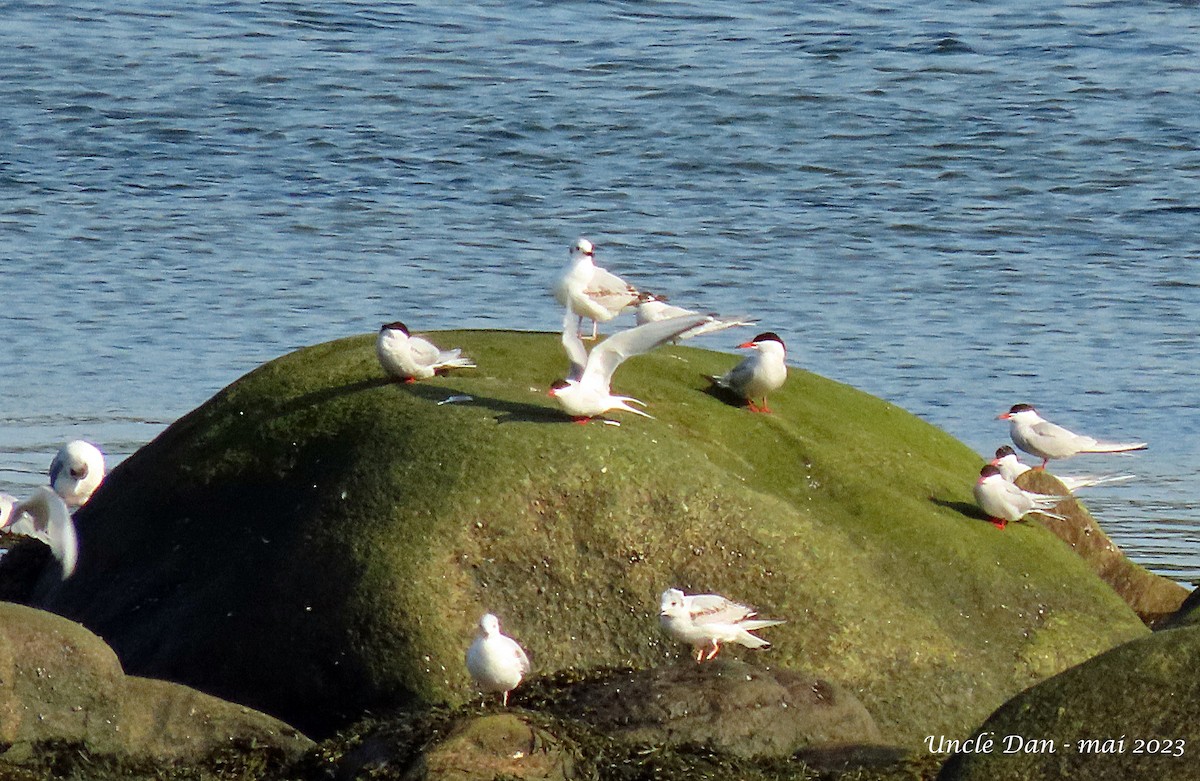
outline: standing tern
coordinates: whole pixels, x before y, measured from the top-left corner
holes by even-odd
[[[577,330],[585,318],[593,320],[593,340],[598,336],[598,323],[609,321],[637,300],[638,292],[635,288],[606,270],[594,265],[594,245],[587,238],[580,238],[572,248],[569,260],[561,272],[554,289],[555,298],[578,317]]]
[[[783,341],[775,332],[765,332],[738,346],[739,349],[747,348],[755,350],[722,377],[708,377],[714,385],[747,401],[750,411],[770,413],[766,398],[769,393],[781,388],[787,379],[786,352]],[[762,401],[761,406],[754,402],[760,397]]]
[[[1038,513],[1055,520],[1067,520],[1064,516],[1050,512],[1057,504],[1071,497],[1042,494],[1027,491],[1006,480],[998,467],[990,463],[983,466],[973,489],[974,497],[979,507],[989,516],[989,520],[998,528],[1004,529],[1008,522],[1014,522],[1031,513]]]
[[[527,655],[517,642],[500,631],[499,620],[495,615],[488,613],[483,615],[479,623],[479,632],[467,651],[465,657],[466,668],[481,691],[490,693],[501,692],[503,705],[507,706],[508,695],[530,671],[531,667]]]
[[[1014,483],[1019,476],[1033,468],[1019,461],[1015,451],[1011,446],[1005,445],[997,449],[994,457],[989,463],[997,467],[1005,479]],[[1133,479],[1135,475],[1091,475],[1069,476],[1056,474],[1055,477],[1072,493],[1078,490],[1103,484]]]
[[[1089,436],[1077,434],[1042,418],[1031,404],[1021,404],[1013,405],[1008,412],[996,417],[1010,421],[1010,436],[1019,449],[1043,459],[1039,468],[1044,469],[1049,460],[1066,458],[1083,453],[1115,453],[1147,449],[1147,443],[1104,443]]]
[[[569,308],[564,316],[562,343],[572,365],[568,377],[553,384],[549,393],[570,416],[581,423],[611,410],[623,410],[647,417],[653,417],[644,411],[631,407],[630,403],[646,406],[635,398],[612,395],[610,387],[613,374],[620,364],[629,357],[644,353],[677,337],[682,333],[714,319],[713,315],[701,314],[686,315],[650,323],[615,333],[587,352],[578,334],[572,312]]]
[[[430,378],[454,368],[475,368],[474,362],[461,355],[461,349],[442,350],[420,336],[412,336],[404,322],[396,321],[382,326],[376,342],[376,355],[383,369],[390,375],[407,383]]]
[[[754,619],[757,613],[754,609],[716,594],[688,595],[676,588],[669,588],[661,594],[660,627],[674,639],[690,644],[694,650],[697,663],[712,659],[719,653],[722,643],[736,643],[752,649],[769,648],[771,643],[752,634],[751,631],[786,623],[782,620]]]
[[[87,502],[105,477],[105,462],[102,452],[95,446],[83,440],[72,440],[62,447],[52,460],[49,471],[49,480],[54,492],[58,494],[70,509],[74,510]]]
[[[78,560],[78,544],[73,521],[67,505],[55,491],[45,486],[38,486],[31,497],[13,503],[12,497],[0,494],[0,528],[9,532],[33,537],[48,545],[61,570],[61,577],[64,581],[73,574]]]
[[[696,311],[669,304],[666,297],[640,291],[637,298],[636,321],[638,325],[686,315],[697,314]],[[721,318],[706,323],[680,335],[678,339],[686,339],[723,330],[733,327],[754,325],[757,321],[741,317],[731,318]]]

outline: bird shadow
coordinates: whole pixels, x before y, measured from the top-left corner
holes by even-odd
[[[976,504],[960,501],[946,500],[935,497],[930,497],[929,501],[936,505],[956,512],[972,520],[978,520],[985,521],[990,523],[990,519]]]
[[[748,400],[728,389],[718,385],[711,380],[707,375],[701,375],[704,380],[708,383],[706,387],[700,390],[705,394],[727,405],[731,406],[744,408],[748,406]]]
[[[538,423],[572,423],[571,419],[555,408],[548,406],[459,392],[440,386],[412,383],[390,382],[401,390],[440,406],[474,407],[486,410],[492,414],[497,423],[533,422]]]

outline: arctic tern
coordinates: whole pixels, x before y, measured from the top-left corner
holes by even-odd
[[[1013,405],[1008,412],[999,415],[998,419],[1010,420],[1010,437],[1019,449],[1043,459],[1040,468],[1044,469],[1049,459],[1063,459],[1083,453],[1115,453],[1147,449],[1147,443],[1108,443],[1099,441],[1089,436],[1077,434],[1042,418],[1031,404],[1021,404]]]
[[[644,353],[677,337],[682,333],[714,319],[714,315],[700,314],[686,315],[650,323],[615,333],[598,344],[588,353],[579,336],[572,312],[569,308],[564,315],[562,342],[571,364],[569,376],[552,384],[549,393],[572,418],[582,422],[612,410],[622,410],[647,417],[652,415],[629,405],[630,403],[646,406],[643,402],[629,397],[612,395],[610,388],[613,374],[623,361],[632,356]]]

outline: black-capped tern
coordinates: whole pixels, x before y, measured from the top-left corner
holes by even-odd
[[[750,411],[770,413],[767,403],[767,395],[783,386],[787,377],[786,350],[782,339],[775,332],[763,332],[747,342],[738,345],[739,349],[747,348],[755,350],[723,376],[709,378],[714,385],[729,392],[746,401]],[[761,406],[755,402],[761,398]]]
[[[622,410],[646,417],[653,417],[629,404],[645,406],[643,402],[630,397],[612,395],[610,388],[611,379],[618,366],[629,357],[647,352],[677,337],[682,333],[712,320],[713,315],[701,314],[686,315],[650,323],[615,333],[598,344],[588,353],[578,334],[572,313],[568,308],[564,316],[562,343],[572,366],[568,377],[553,384],[549,393],[572,418],[582,422],[612,410]]]
[[[1077,434],[1042,418],[1031,404],[1015,404],[1008,412],[996,417],[1010,422],[1010,436],[1019,449],[1043,459],[1039,468],[1044,468],[1050,459],[1062,459],[1085,453],[1116,453],[1147,449],[1147,443],[1108,443],[1099,441],[1089,436]]]
[[[382,326],[376,341],[376,352],[380,365],[390,376],[409,383],[446,373],[449,369],[464,368],[475,368],[474,361],[462,356],[459,348],[442,350],[422,337],[411,335],[406,325],[402,322],[396,321]]]
[[[989,463],[983,466],[973,489],[974,497],[978,505],[988,516],[990,521],[1000,529],[1004,529],[1008,522],[1015,522],[1031,513],[1038,513],[1055,520],[1066,520],[1064,516],[1050,512],[1055,506],[1071,497],[1042,494],[1027,491],[1006,480],[997,466]]]
[[[698,313],[695,311],[667,303],[668,298],[643,291],[637,295],[636,320],[638,325]],[[717,317],[712,321],[682,334],[677,338],[686,339],[735,327],[754,325],[757,321],[743,317]]]

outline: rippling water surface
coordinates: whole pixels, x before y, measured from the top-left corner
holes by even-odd
[[[296,347],[373,329],[399,316],[418,328],[501,327],[553,330],[561,320],[547,289],[576,235],[592,237],[609,268],[680,303],[755,314],[788,341],[791,362],[890,399],[987,453],[1008,438],[995,415],[1017,401],[1033,402],[1055,421],[1107,438],[1149,440],[1144,455],[1075,458],[1061,472],[1129,471],[1138,479],[1085,496],[1117,541],[1152,570],[1200,581],[1200,423],[1195,378],[1200,330],[1200,8],[1188,2],[902,4],[756,2],[481,2],[464,9],[431,2],[210,2],[0,3],[0,489],[18,493],[39,481],[57,445],[72,437],[95,439],[117,461],[256,364]]]

